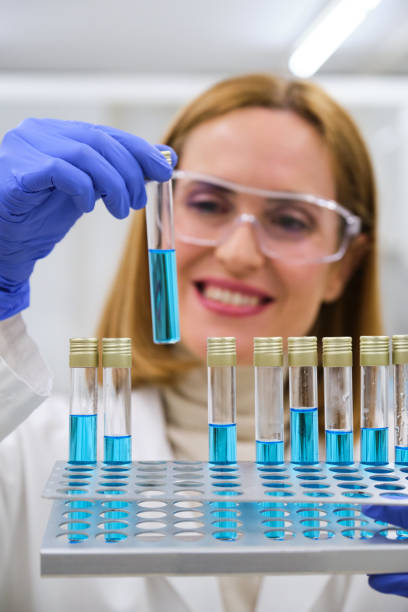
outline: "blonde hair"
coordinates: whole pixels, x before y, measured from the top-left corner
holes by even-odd
[[[382,329],[380,313],[377,261],[376,195],[373,171],[369,155],[359,131],[347,112],[317,85],[306,81],[294,81],[265,74],[253,74],[233,78],[217,83],[181,110],[164,137],[164,143],[174,148],[180,159],[183,154],[183,146],[191,131],[199,125],[237,109],[252,107],[290,110],[315,127],[327,145],[332,158],[338,201],[363,219],[363,231],[368,237],[369,249],[338,300],[334,303],[322,305],[314,327],[310,332],[320,337],[349,335],[353,336],[354,354],[358,355],[358,340],[360,335],[379,335]],[[152,340],[147,251],[144,210],[135,214],[121,262],[101,318],[98,331],[99,336],[129,336],[133,338],[133,387],[162,383],[172,384],[176,377],[199,363],[179,346],[154,345]],[[355,393],[358,397],[358,384]]]

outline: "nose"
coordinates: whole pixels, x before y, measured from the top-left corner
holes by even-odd
[[[250,223],[242,223],[237,227],[233,231],[215,250],[215,256],[217,260],[221,262],[230,273],[237,277],[244,277],[262,267],[265,263],[265,258],[259,246],[255,230]]]

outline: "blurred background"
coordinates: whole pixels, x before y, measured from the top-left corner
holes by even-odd
[[[380,206],[382,292],[387,333],[408,333],[408,312],[404,301],[408,277],[408,8],[407,0],[257,0],[207,0],[201,3],[188,0],[71,0],[65,3],[60,0],[20,0],[0,4],[0,137],[27,116],[62,118],[109,124],[134,133],[154,143],[160,141],[165,128],[179,108],[212,83],[225,77],[246,72],[264,71],[287,75],[309,76],[326,88],[354,116],[369,146],[377,173]],[[47,259],[38,263],[33,274],[31,306],[24,315],[32,336],[37,340],[55,375],[56,391],[68,391],[68,337],[92,335],[116,268],[131,218],[119,222],[108,214],[100,201],[92,214],[83,217]],[[334,32],[317,30],[317,47],[322,57],[308,68],[292,55],[314,27],[326,20],[336,23]],[[324,59],[324,41],[330,43]],[[345,14],[346,5],[355,14]]]

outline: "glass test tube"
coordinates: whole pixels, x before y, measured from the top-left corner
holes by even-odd
[[[392,360],[394,371],[394,404],[395,426],[395,463],[398,464],[408,465],[408,335],[394,335],[392,338]]]
[[[98,340],[94,338],[70,338],[70,354],[69,361],[71,373],[70,413],[69,432],[69,463],[95,463],[97,459],[97,378],[98,356]]]
[[[150,283],[150,288],[153,334],[154,343],[174,343],[180,341],[180,334],[175,243],[173,214],[172,181],[162,182],[151,182],[147,184],[148,202],[146,208],[146,216]],[[161,152],[171,165],[171,155],[169,151]]]
[[[389,338],[385,336],[361,336],[360,341],[361,398],[361,462],[365,464],[381,465],[388,463],[388,428],[387,424],[388,418],[387,409],[387,379],[389,359]]]
[[[208,394],[209,451],[209,462],[220,464],[236,462],[236,343],[235,338],[229,337],[207,338]]]
[[[323,337],[323,346],[324,388],[325,420],[326,462],[341,465],[353,463],[353,403],[352,380],[352,337]]]
[[[103,392],[104,424],[104,462],[109,463],[126,463],[131,461],[131,367],[132,359],[130,338],[102,338]]]
[[[317,337],[288,337],[289,390],[290,402],[291,459],[292,463],[308,464],[317,463],[319,459],[318,454],[318,426],[317,373]]]
[[[283,398],[283,346],[281,337],[254,337],[255,399],[255,414],[256,458],[257,463],[284,463],[284,421]]]

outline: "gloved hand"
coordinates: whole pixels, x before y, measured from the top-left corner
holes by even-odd
[[[170,149],[163,146],[154,147],[142,139],[114,128],[86,123],[45,119],[28,119],[6,134],[0,147],[0,320],[10,317],[29,305],[29,277],[37,260],[46,256],[63,237],[82,214],[93,210],[96,200],[101,197],[109,211],[117,218],[127,217],[130,208],[138,209],[146,204],[145,180],[165,181],[170,179],[172,170],[160,150]],[[172,161],[175,166],[176,156],[172,150]]]
[[[370,586],[379,592],[393,594],[408,597],[408,573],[396,573],[394,574],[385,574],[369,575],[368,581]],[[362,507],[363,513],[374,519],[390,523],[404,529],[408,529],[408,506],[391,506],[367,505]]]

